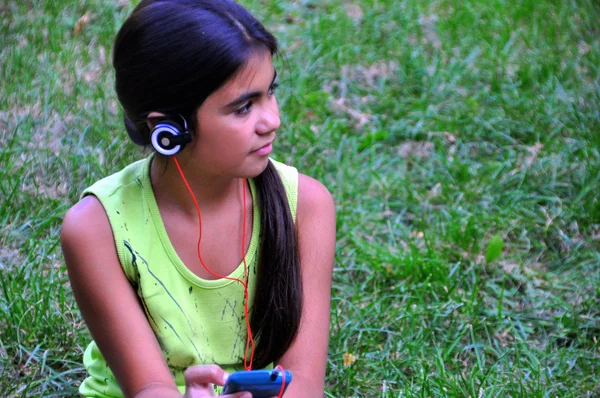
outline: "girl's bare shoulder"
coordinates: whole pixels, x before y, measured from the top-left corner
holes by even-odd
[[[305,217],[310,216],[314,217],[321,216],[333,216],[335,219],[335,206],[333,198],[328,189],[319,181],[306,175],[299,173],[298,180],[298,214]]]
[[[64,247],[66,243],[66,246],[75,248],[82,245],[93,244],[93,242],[103,241],[103,238],[111,238],[112,234],[106,213],[99,199],[92,195],[83,198],[68,210],[63,220],[61,232],[61,241]]]

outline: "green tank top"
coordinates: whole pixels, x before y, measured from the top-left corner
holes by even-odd
[[[99,181],[83,192],[82,196],[93,195],[99,199],[107,214],[112,230],[117,254],[127,279],[135,289],[179,390],[183,393],[185,385],[183,373],[188,366],[203,364],[217,364],[228,372],[242,370],[247,331],[243,308],[243,287],[237,282],[224,279],[214,280],[204,280],[193,273],[182,263],[170,241],[161,218],[150,181],[150,167],[153,156],[133,163],[119,172]],[[80,386],[80,393],[87,397],[124,397],[117,382],[96,344],[93,340],[85,350],[83,362],[89,375]],[[249,268],[249,303],[253,302],[256,285],[255,279],[258,256],[260,229],[260,200],[257,196],[254,181],[249,180],[253,201],[253,225],[250,244],[246,254],[246,261]],[[295,221],[297,198],[298,174],[295,168],[271,160],[278,172],[285,188],[292,215]],[[243,261],[229,276],[243,278],[244,267]]]

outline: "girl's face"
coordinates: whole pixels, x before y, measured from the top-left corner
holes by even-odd
[[[192,164],[213,175],[249,178],[256,177],[266,168],[276,132],[280,125],[279,110],[274,93],[276,73],[270,53],[266,50],[255,52],[244,67],[224,85],[209,96],[197,111],[197,129],[187,152],[194,158]]]

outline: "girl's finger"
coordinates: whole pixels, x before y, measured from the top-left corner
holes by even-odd
[[[221,396],[221,398],[252,398],[252,394],[248,392],[236,392],[238,393],[230,394],[229,394]]]
[[[185,371],[184,375],[186,386],[186,388],[197,386],[205,387],[209,384],[213,384],[223,386],[225,383],[229,375],[217,365],[200,365],[190,367]]]

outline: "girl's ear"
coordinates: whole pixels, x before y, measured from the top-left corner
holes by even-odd
[[[151,112],[147,117],[147,125],[149,129],[149,130],[153,130],[157,123],[164,119],[166,116],[165,114],[157,112]]]

